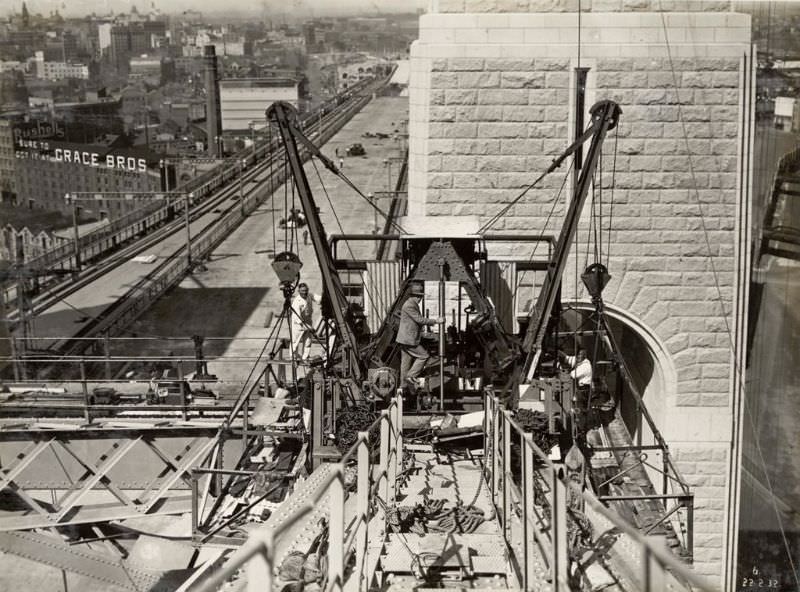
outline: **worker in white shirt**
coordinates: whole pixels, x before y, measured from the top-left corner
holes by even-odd
[[[564,353],[559,351],[559,357],[570,369],[570,376],[578,381],[578,388],[589,388],[592,383],[592,366],[587,357],[587,353],[585,349],[579,349],[576,356],[562,354]]]
[[[300,283],[296,294],[292,302],[292,315],[291,319],[292,341],[292,349],[295,359],[304,362],[308,360],[314,332],[313,327],[313,301],[309,294],[309,289],[306,283]]]

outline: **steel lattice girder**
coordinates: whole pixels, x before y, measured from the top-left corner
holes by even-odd
[[[163,590],[174,590],[185,574],[181,572],[171,574],[136,565],[117,556],[67,544],[57,536],[28,532],[0,532],[0,551],[60,569],[92,578],[122,589],[137,592],[144,590],[152,592]],[[169,574],[179,577],[168,578]]]
[[[146,514],[171,514],[188,512],[191,507],[189,471],[207,461],[216,447],[225,445],[217,430],[204,427],[192,430],[176,426],[176,430],[141,430],[108,428],[87,430],[73,429],[28,432],[29,442],[23,442],[19,435],[0,431],[0,465],[10,457],[15,460],[5,466],[0,466],[0,489],[6,500],[18,500],[16,511],[11,509],[0,518],[0,532],[100,522],[136,517]]]

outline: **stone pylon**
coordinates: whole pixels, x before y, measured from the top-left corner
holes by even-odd
[[[607,138],[594,192],[605,200],[601,254],[613,277],[604,294],[607,312],[643,351],[632,353],[646,370],[642,378],[645,403],[669,444],[676,464],[695,492],[694,569],[723,589],[732,589],[739,454],[737,424],[742,390],[750,216],[750,158],[753,117],[753,59],[750,16],[731,12],[730,2],[685,2],[646,0],[435,0],[420,21],[420,38],[411,48],[409,218],[434,219],[438,228],[447,220],[475,230],[529,185],[574,138],[577,125],[589,123],[588,109],[599,99],[613,99],[623,108],[619,128]],[[532,190],[492,228],[499,232],[558,232],[572,180],[558,197],[567,166]],[[565,276],[563,299],[591,304],[579,281]],[[579,241],[589,241],[590,206],[584,210]],[[509,245],[508,259],[525,259],[529,254]],[[645,444],[654,440],[646,424],[642,430]],[[609,216],[613,178],[613,218]]]

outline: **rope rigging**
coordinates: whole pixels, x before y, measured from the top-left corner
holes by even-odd
[[[270,182],[271,204],[270,208],[271,216],[273,250],[273,257],[277,252],[277,238],[275,212],[275,197],[276,193],[272,184],[272,179],[274,179],[274,166],[275,158],[269,158],[269,176]],[[268,146],[274,146],[273,141],[272,122],[268,126]]]
[[[312,157],[311,162],[312,164],[332,213],[339,229],[342,234],[345,234],[343,226],[330,197],[317,166]],[[365,293],[374,313],[380,316],[381,312],[378,310],[374,299],[367,286],[363,281],[363,275],[362,277],[361,286]],[[348,240],[344,240],[345,245],[351,257],[356,258]]]

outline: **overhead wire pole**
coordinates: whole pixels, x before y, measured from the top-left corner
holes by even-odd
[[[73,203],[72,212],[75,259],[75,268],[79,273],[81,270],[80,247],[80,240],[78,222],[78,206]],[[68,192],[65,197],[69,201],[69,193]]]
[[[184,210],[186,234],[186,251],[187,263],[191,271],[192,264],[191,247],[190,212],[191,205],[190,201],[193,197],[193,192],[70,192],[65,194],[65,201],[73,205],[73,218],[75,237],[75,249],[76,265],[79,271],[80,251],[79,235],[77,225],[77,201],[101,202],[106,201],[132,201],[136,199],[145,199],[168,200],[172,196],[183,199],[185,206]]]
[[[246,168],[246,158],[232,157],[227,158],[221,157],[201,157],[199,158],[165,158],[160,161],[162,167],[170,163],[189,162],[194,164],[209,163],[220,163],[233,162],[238,165],[238,189],[240,205],[240,210],[243,217],[247,214],[244,201],[243,182],[244,169]],[[165,167],[165,188],[169,195],[169,176],[168,171]],[[189,235],[188,212],[187,213],[187,246],[192,241]],[[253,144],[253,157],[255,162],[255,144]],[[254,128],[251,126],[251,130],[254,138]],[[189,264],[191,268],[191,259],[189,259]]]
[[[246,214],[245,209],[243,187],[243,179],[244,169],[246,165],[246,161],[243,157],[242,159],[238,159],[239,164],[238,187],[240,206],[241,215],[244,217]]]

